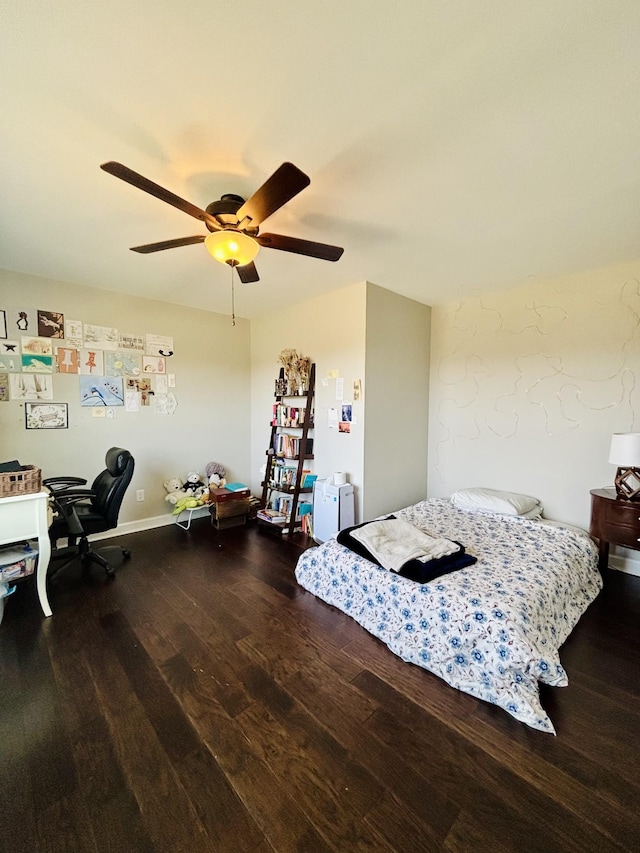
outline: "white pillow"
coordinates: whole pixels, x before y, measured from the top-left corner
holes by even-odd
[[[539,517],[542,513],[543,509],[542,505],[538,499],[531,496],[503,491],[484,488],[469,488],[454,492],[451,497],[452,504],[462,510],[476,512],[488,512],[533,518]]]

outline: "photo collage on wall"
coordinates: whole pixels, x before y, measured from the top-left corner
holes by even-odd
[[[156,414],[173,414],[177,405],[174,392],[175,376],[171,371],[170,360],[174,353],[172,336],[123,332],[116,328],[90,324],[66,317],[62,312],[20,306],[0,308],[0,402],[18,401],[25,404],[25,429],[65,429],[69,426],[68,400],[54,402],[55,374],[76,374],[78,378],[78,396],[81,408],[91,408],[93,417],[114,417],[116,408],[132,414],[148,407]]]

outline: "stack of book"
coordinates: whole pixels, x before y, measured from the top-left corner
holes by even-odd
[[[236,501],[250,497],[250,489],[242,483],[231,483],[222,488],[210,488],[211,501],[214,503],[221,503],[231,501]]]
[[[261,520],[273,524],[282,524],[287,522],[287,518],[286,514],[282,513],[279,510],[266,508],[257,511],[256,517]]]

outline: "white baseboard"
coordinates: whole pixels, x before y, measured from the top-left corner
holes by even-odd
[[[179,516],[171,514],[164,514],[159,516],[151,517],[130,522],[124,522],[113,529],[99,534],[92,535],[89,541],[96,541],[115,537],[131,533],[139,532],[173,524]],[[193,512],[193,518],[203,517],[209,513],[209,507],[204,505]]]
[[[640,558],[629,556],[633,553],[634,554],[638,552],[627,552],[624,554],[620,554],[610,555],[609,560],[609,568],[636,576],[640,576]]]

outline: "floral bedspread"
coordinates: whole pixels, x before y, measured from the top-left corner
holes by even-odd
[[[557,651],[603,585],[597,566],[597,549],[586,533],[571,527],[503,515],[472,513],[456,509],[448,500],[432,498],[394,513],[428,533],[460,541],[478,560],[477,564],[421,585],[380,568],[332,540],[302,553],[295,570],[298,583],[320,598],[350,615],[403,659],[435,673],[453,687],[501,707],[517,719],[539,730],[556,733],[539,700],[538,682],[564,687],[569,683]]]

